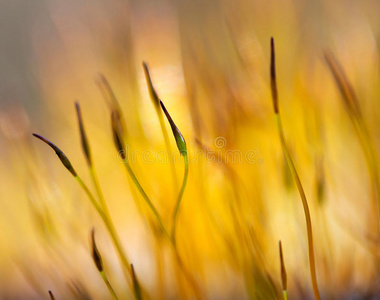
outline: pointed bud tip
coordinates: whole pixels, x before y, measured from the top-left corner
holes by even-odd
[[[174,136],[176,141],[177,147],[180,152],[183,156],[187,155],[187,149],[186,142],[183,136],[175,124],[166,108],[165,107],[162,101],[160,99],[160,104],[164,113],[167,118],[169,122]]]
[[[281,275],[281,279],[284,292],[285,291],[287,290],[287,277],[285,265],[283,256],[282,245],[281,241],[279,241],[279,253],[280,257]]]
[[[270,70],[271,84],[271,88],[273,104],[275,113],[277,114],[279,113],[278,102],[278,97],[277,86],[276,77],[275,58],[275,49],[274,40],[272,36],[271,39],[271,55]]]
[[[93,259],[96,266],[99,272],[102,272],[103,270],[103,264],[101,256],[97,248],[95,240],[95,230],[96,229],[92,228],[91,233],[91,237],[92,255]]]
[[[141,291],[137,277],[135,273],[133,264],[130,264],[132,276],[132,278],[134,289],[135,296],[138,300],[142,299],[142,295]]]
[[[115,146],[122,160],[126,160],[126,152],[122,136],[122,133],[120,121],[118,115],[117,111],[112,111],[111,114],[111,124],[113,137]]]
[[[78,102],[76,100],[75,104],[75,108],[76,108],[78,122],[80,134],[81,141],[82,147],[83,152],[84,152],[87,163],[90,166],[92,166],[92,160],[91,153],[89,145],[85,131],[83,123],[83,121],[80,106]]]
[[[48,291],[48,292],[51,300],[55,300],[54,296],[51,290]]]
[[[146,80],[148,87],[149,92],[151,100],[152,100],[155,106],[157,110],[159,106],[159,97],[155,89],[151,78],[150,73],[148,66],[146,62],[143,62],[143,67]]]
[[[55,152],[59,158],[62,163],[71,174],[75,177],[77,177],[77,174],[68,158],[67,157],[57,146],[45,138],[38,134],[32,133],[34,134],[32,135],[41,140],[50,146]]]

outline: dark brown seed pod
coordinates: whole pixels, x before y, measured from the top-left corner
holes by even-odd
[[[111,120],[112,132],[115,145],[119,155],[124,161],[126,158],[126,153],[122,137],[122,133],[121,127],[117,113],[114,110],[111,114]]]
[[[78,102],[75,103],[75,104],[77,115],[79,128],[80,132],[82,148],[86,158],[87,162],[89,166],[92,166],[92,159],[90,149],[87,138],[84,128],[83,121],[81,113],[81,110]]]
[[[277,114],[279,113],[278,102],[278,97],[277,86],[276,77],[275,58],[275,49],[274,40],[272,36],[271,41],[271,60],[270,69],[271,85],[271,89],[273,102],[274,108],[275,113]]]
[[[103,271],[103,264],[101,256],[97,248],[95,240],[95,229],[93,228],[91,232],[91,238],[92,254],[94,262],[96,266],[100,273],[101,272]]]
[[[49,290],[48,292],[51,300],[55,300],[55,298],[52,292]]]
[[[54,144],[45,138],[37,134],[32,133],[34,134],[33,135],[47,144],[53,149],[61,161],[62,163],[71,174],[75,177],[77,177],[77,174],[69,160],[65,154]]]
[[[282,244],[280,240],[279,243],[279,252],[280,258],[281,274],[282,286],[284,291],[288,290],[287,289],[287,275],[284,262],[282,247]]]

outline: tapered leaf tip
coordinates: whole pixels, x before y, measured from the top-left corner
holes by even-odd
[[[145,77],[147,83],[150,96],[152,101],[156,108],[157,110],[159,107],[159,97],[153,85],[153,83],[150,74],[149,68],[146,62],[143,61],[142,63],[144,71]]]
[[[68,158],[67,157],[57,146],[45,138],[38,134],[32,133],[34,134],[32,135],[41,140],[50,146],[55,152],[61,161],[62,163],[71,174],[75,177],[77,176],[77,174]]]
[[[102,259],[96,245],[95,238],[95,230],[93,227],[91,233],[91,238],[92,254],[94,262],[99,272],[102,272],[103,270],[103,264]]]
[[[271,37],[271,56],[270,69],[271,85],[271,89],[273,102],[274,108],[275,113],[278,114],[279,110],[278,105],[278,99],[277,86],[276,77],[275,58],[275,46],[273,37]]]
[[[116,111],[112,111],[111,114],[111,123],[113,136],[115,145],[119,155],[124,161],[126,158],[126,152],[123,141],[120,121],[118,115]]]
[[[279,241],[279,253],[280,257],[281,275],[281,279],[284,292],[285,291],[287,290],[287,277],[285,265],[283,256],[282,245],[281,241]]]
[[[85,131],[83,123],[83,121],[80,106],[78,102],[76,100],[75,104],[75,108],[76,108],[78,122],[80,134],[81,139],[82,149],[85,155],[88,165],[90,166],[92,165],[92,161],[90,149]]]
[[[164,105],[162,101],[160,99],[160,104],[169,122],[174,136],[176,141],[177,146],[181,154],[185,156],[186,154],[187,156],[187,149],[186,142],[183,136],[175,124],[167,110]]]
[[[131,268],[132,278],[134,289],[135,296],[137,300],[141,300],[142,298],[142,296],[140,286],[136,275],[135,272],[133,264],[130,265]]]

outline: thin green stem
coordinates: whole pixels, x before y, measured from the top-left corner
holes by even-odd
[[[114,300],[118,300],[118,298],[115,293],[106,275],[104,271],[101,271],[100,274],[108,289]]]
[[[114,245],[116,249],[120,259],[125,269],[130,273],[130,265],[129,260],[122,247],[120,239],[117,234],[115,227],[112,221],[108,216],[103,210],[90,191],[87,186],[78,175],[75,178],[83,189],[102,219],[110,235]],[[130,276],[127,276],[126,271],[124,274],[130,287],[133,288]]]
[[[304,190],[292,159],[287,147],[284,136],[282,124],[279,112],[275,114],[278,129],[281,141],[282,148],[288,165],[292,173],[301,197],[302,202],[306,221],[307,233],[308,243],[309,261],[311,278],[314,295],[316,300],[320,300],[320,296],[318,287],[315,262],[314,251],[314,246],[312,232],[312,226],[310,213],[309,208]]]
[[[159,120],[160,125],[161,129],[163,135],[166,148],[168,153],[171,153],[171,150],[169,136],[167,131],[166,128],[162,112],[160,109],[156,109]],[[176,172],[175,167],[173,163],[170,163],[170,167],[172,175],[172,177],[175,189],[179,188],[178,187],[178,181]]]
[[[186,186],[188,177],[189,167],[188,158],[187,153],[183,153],[185,167],[184,176],[181,189],[179,193],[173,215],[172,226],[171,238],[175,248],[176,246],[176,229],[177,221],[180,205]]]
[[[79,176],[77,175],[75,178],[88,197],[90,201],[97,211],[103,220],[104,220],[105,216],[103,211],[98,202],[94,197],[90,191],[87,186]]]
[[[181,200],[183,196],[187,181],[188,175],[188,159],[187,154],[184,154],[185,164],[185,173],[183,183],[180,192],[178,196],[176,205],[173,216],[173,222],[172,235],[169,234],[158,212],[153,203],[152,203],[142,187],[139,182],[130,166],[129,161],[124,161],[124,164],[132,180],[142,196],[152,211],[156,218],[163,232],[170,242],[170,244],[173,248],[177,261],[183,273],[197,295],[197,299],[201,299],[202,297],[196,282],[192,275],[187,269],[179,254],[175,241],[175,226]]]
[[[90,175],[94,184],[95,188],[96,191],[99,199],[100,205],[107,215],[107,216],[109,215],[108,210],[104,196],[100,186],[97,174],[95,169],[93,165],[92,164],[89,168]]]
[[[156,218],[162,230],[166,236],[170,238],[170,236],[167,231],[165,227],[161,217],[156,208],[140,184],[133,171],[130,166],[129,162],[128,161],[124,161],[124,166],[125,164],[126,169],[133,181],[135,185],[152,211]]]
[[[287,291],[285,290],[283,290],[283,299],[286,300],[288,299],[287,295]]]

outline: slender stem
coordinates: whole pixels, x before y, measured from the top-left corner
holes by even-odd
[[[283,296],[284,300],[287,300],[288,299],[287,295],[287,291],[285,290],[283,290]]]
[[[112,221],[107,204],[106,203],[103,193],[101,189],[95,168],[91,165],[89,168],[90,172],[90,174],[94,183],[99,199],[102,210],[104,215],[104,219],[103,220],[114,242],[120,257],[120,258],[123,262],[124,266],[128,266],[127,269],[129,272],[129,268],[130,264],[121,245],[121,242],[119,237],[118,237],[116,229]]]
[[[148,196],[140,184],[133,171],[130,166],[129,162],[124,160],[124,164],[127,170],[135,185],[152,211],[156,218],[162,230],[166,236],[170,239],[170,235],[169,235],[159,214],[156,208],[149,198]]]
[[[171,239],[171,244],[173,247],[174,253],[178,264],[186,279],[190,285],[193,290],[195,294],[196,299],[203,299],[202,293],[201,292],[199,288],[197,283],[192,274],[187,268],[184,263],[180,255],[175,243]]]
[[[183,153],[185,167],[184,176],[181,189],[179,193],[173,215],[172,226],[171,238],[174,245],[175,248],[176,246],[176,229],[178,214],[180,206],[181,201],[186,187],[188,177],[189,167],[188,158],[187,153]]]
[[[169,234],[158,212],[153,203],[152,203],[142,187],[139,182],[130,166],[129,162],[125,160],[124,164],[132,180],[142,196],[152,211],[156,218],[163,232],[170,242],[170,244],[173,248],[175,255],[177,261],[182,271],[196,294],[197,299],[202,299],[202,297],[196,282],[191,273],[187,269],[182,259],[179,254],[176,244],[175,239],[175,226],[181,200],[183,196],[187,181],[188,175],[188,159],[187,154],[184,154],[185,166],[185,173],[181,189],[178,196],[173,216],[173,220],[172,235]]]
[[[161,129],[163,135],[166,148],[168,153],[171,153],[171,149],[170,144],[169,137],[166,129],[164,120],[162,112],[160,109],[156,109],[159,120],[160,125]],[[177,191],[178,185],[178,181],[176,172],[175,167],[173,163],[169,162],[173,180],[174,186]]]
[[[301,197],[302,202],[306,221],[307,233],[308,243],[309,261],[311,278],[314,295],[316,300],[320,300],[320,296],[318,287],[315,262],[314,251],[314,246],[312,233],[312,229],[311,218],[309,208],[304,190],[294,164],[287,147],[284,136],[283,129],[279,112],[275,114],[279,133],[281,141],[282,148],[287,162],[290,169],[292,173]]]
[[[92,164],[89,168],[90,175],[94,184],[95,188],[96,191],[99,199],[100,205],[107,215],[109,215],[108,210],[104,196],[101,189],[96,171],[93,165]]]
[[[161,238],[156,235],[154,236],[155,248],[156,259],[157,277],[157,285],[156,289],[158,290],[158,294],[157,298],[162,300],[165,299],[165,291],[164,286],[165,288],[164,268],[163,255],[160,245],[160,239]]]
[[[100,274],[104,281],[106,285],[114,300],[118,300],[118,298],[115,293],[105,273],[103,272],[105,271],[101,271]]]
[[[104,221],[104,213],[98,202],[96,200],[90,191],[87,186],[79,176],[77,175],[75,178],[88,197],[90,201],[97,211]]]
[[[99,204],[96,200],[93,195],[90,191],[87,186],[78,175],[75,178],[83,189],[102,219],[110,235],[124,268],[130,272],[130,265],[129,260],[122,247],[120,239],[117,234],[115,227],[112,221],[99,205]],[[130,276],[125,272],[124,274],[130,287],[133,288]]]

